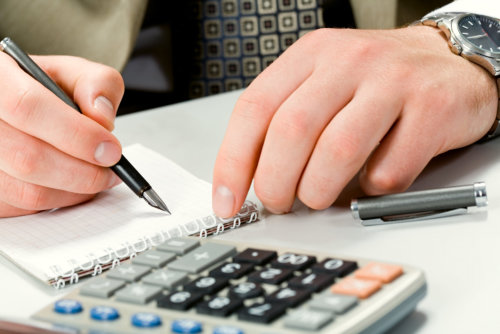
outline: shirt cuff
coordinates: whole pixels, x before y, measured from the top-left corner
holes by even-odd
[[[484,15],[496,18],[500,18],[500,1],[496,0],[456,0],[430,13],[431,14],[446,12],[464,12]]]

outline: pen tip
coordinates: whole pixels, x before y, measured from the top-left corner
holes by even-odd
[[[149,189],[143,192],[143,196],[147,203],[153,207],[154,207],[163,211],[164,211],[170,215],[171,213],[166,205],[152,188]]]

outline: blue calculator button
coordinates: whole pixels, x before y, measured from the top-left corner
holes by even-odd
[[[61,314],[75,314],[81,312],[83,309],[82,305],[79,301],[75,300],[67,299],[63,299],[58,301],[54,304],[54,311]]]
[[[115,320],[119,318],[119,313],[117,309],[113,307],[107,306],[95,306],[97,307],[93,307],[90,311],[90,315],[92,319],[102,321],[110,321]]]
[[[171,328],[173,333],[191,334],[196,333],[201,333],[202,331],[202,325],[200,322],[192,320],[183,319],[181,320],[177,320],[173,321],[172,326]]]
[[[160,326],[162,322],[160,317],[158,315],[150,313],[137,313],[132,316],[132,317],[131,321],[133,326],[144,328],[148,328]]]
[[[217,326],[219,327],[215,327],[213,331],[213,334],[244,334],[243,330],[242,330],[239,328],[231,326]]]

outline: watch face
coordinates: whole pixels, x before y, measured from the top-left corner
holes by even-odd
[[[477,48],[479,48],[487,54],[491,53],[500,54],[500,20],[489,17],[480,15],[469,14],[461,18],[458,23],[458,28],[463,38]]]

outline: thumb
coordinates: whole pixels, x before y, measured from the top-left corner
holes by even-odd
[[[82,113],[95,121],[110,131],[114,130],[114,122],[119,104],[122,98],[124,91],[124,84],[120,73],[116,70],[105,65],[92,62],[82,58],[67,56],[33,56],[34,60],[75,102],[80,108]]]

